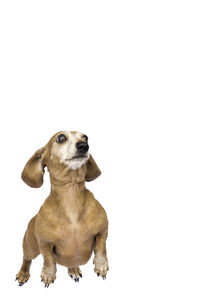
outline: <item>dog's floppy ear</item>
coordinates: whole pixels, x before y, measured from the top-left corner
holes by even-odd
[[[31,158],[29,159],[24,168],[22,173],[21,177],[26,184],[32,187],[36,188],[40,187],[43,183],[44,167],[45,167],[44,162],[44,154],[46,150],[46,148],[44,147],[35,152]]]
[[[95,179],[102,174],[101,173],[101,172],[96,163],[91,155],[90,155],[89,159],[86,164],[86,169],[85,180],[89,182],[90,181],[94,180]]]

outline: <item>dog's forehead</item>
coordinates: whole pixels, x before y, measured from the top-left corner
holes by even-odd
[[[79,132],[75,131],[65,131],[64,134],[71,140],[75,140],[81,138],[83,134]]]

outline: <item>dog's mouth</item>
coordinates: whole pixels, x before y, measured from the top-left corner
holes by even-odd
[[[75,156],[70,159],[65,159],[65,161],[77,160],[81,160],[85,158],[88,158],[88,156],[84,155],[77,155]]]
[[[85,155],[77,155],[71,158],[74,159],[80,159],[87,158],[87,156]]]

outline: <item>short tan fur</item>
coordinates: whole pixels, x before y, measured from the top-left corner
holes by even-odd
[[[37,257],[41,253],[44,261],[41,275],[41,279],[47,288],[56,278],[56,263],[68,267],[68,274],[77,282],[82,275],[79,266],[87,263],[94,250],[94,271],[105,279],[109,267],[106,252],[106,240],[108,232],[108,223],[106,212],[90,191],[85,186],[85,181],[91,181],[97,178],[101,172],[88,150],[88,141],[86,135],[79,132],[62,131],[55,134],[46,145],[34,153],[32,157],[27,162],[22,173],[22,178],[26,184],[32,187],[40,187],[43,183],[43,177],[45,168],[49,170],[51,185],[51,190],[50,194],[44,202],[37,215],[32,218],[29,223],[23,241],[23,262],[20,270],[16,276],[20,286],[24,284],[30,277],[29,271],[32,259]]]

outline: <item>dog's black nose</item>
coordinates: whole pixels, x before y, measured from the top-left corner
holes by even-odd
[[[78,142],[76,145],[76,147],[79,153],[83,154],[87,152],[89,148],[89,145],[87,143],[83,142]]]

